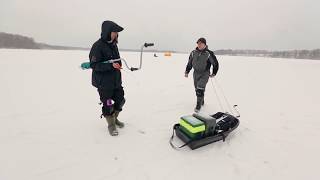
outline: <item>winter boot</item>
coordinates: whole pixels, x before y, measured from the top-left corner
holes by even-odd
[[[124,123],[118,120],[118,116],[120,112],[121,111],[115,111],[113,115],[114,115],[115,120],[115,124],[120,128],[122,128],[126,125]]]
[[[118,130],[117,132],[115,121],[115,117],[112,115],[108,115],[110,116],[105,116],[106,119],[108,124],[108,130],[110,135],[113,136],[117,136],[118,134]]]
[[[199,112],[201,108],[201,107],[200,103],[197,103],[195,109],[194,110],[195,112]]]
[[[203,101],[204,97],[202,96],[197,96],[197,103],[195,108],[195,112],[199,112],[201,108]]]

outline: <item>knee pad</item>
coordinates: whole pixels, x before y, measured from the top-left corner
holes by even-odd
[[[113,114],[114,110],[114,105],[111,99],[107,99],[104,103],[103,101],[102,113],[104,116]]]
[[[202,89],[196,89],[196,95],[197,97],[201,97],[204,96],[204,90]]]

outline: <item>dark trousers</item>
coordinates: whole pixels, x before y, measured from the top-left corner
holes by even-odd
[[[115,89],[98,89],[98,94],[99,92],[100,99],[103,105],[102,110],[102,114],[105,116],[111,115],[115,112],[113,111],[122,111],[122,108],[125,102],[123,86],[119,88]],[[111,99],[114,103],[112,104],[110,104]]]

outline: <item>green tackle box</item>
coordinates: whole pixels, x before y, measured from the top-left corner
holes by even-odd
[[[187,115],[189,116],[185,116],[181,117],[180,122],[179,121],[181,131],[187,135],[190,139],[198,139],[202,138],[203,135],[205,131],[205,126],[204,122],[191,115]]]

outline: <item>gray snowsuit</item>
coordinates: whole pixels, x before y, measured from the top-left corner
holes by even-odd
[[[189,58],[185,73],[188,74],[193,67],[194,70],[193,75],[194,83],[197,99],[197,103],[201,103],[203,104],[204,97],[204,93],[208,79],[209,81],[210,69],[210,68],[212,64],[214,70],[217,66],[218,66],[216,58],[214,55],[212,56],[207,48],[203,50],[200,50],[197,48],[191,52]],[[214,71],[213,69],[213,73],[214,75]]]

